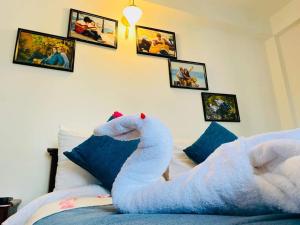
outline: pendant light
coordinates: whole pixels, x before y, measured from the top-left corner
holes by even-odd
[[[132,0],[131,4],[124,9],[123,12],[123,13],[130,25],[131,26],[135,25],[141,17],[142,15],[142,10],[138,7],[135,5],[135,1],[133,0]]]

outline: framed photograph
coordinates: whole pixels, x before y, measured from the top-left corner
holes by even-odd
[[[117,49],[117,39],[118,21],[113,19],[100,16],[85,12],[73,9],[71,8],[69,18],[68,33],[68,37],[80,41],[89,43],[103,46]]]
[[[75,41],[67,38],[49,34],[28,30],[19,28],[18,30],[17,37],[14,54],[13,63],[32,66],[39,67],[68,71],[69,72],[73,72],[74,68],[75,48]]]
[[[169,72],[170,86],[174,88],[184,88],[189,89],[204,90],[208,90],[208,83],[207,78],[206,67],[204,63],[200,63],[180,60],[170,59],[169,60]]]
[[[238,107],[236,95],[227,94],[209,93],[201,93],[202,95],[202,101],[205,120],[206,121],[213,121],[232,122],[240,122],[240,119]]]
[[[161,57],[172,58],[176,59],[177,57],[176,40],[175,33],[173,32],[157,29],[141,26],[136,26],[136,37],[137,53],[140,54],[157,56]]]

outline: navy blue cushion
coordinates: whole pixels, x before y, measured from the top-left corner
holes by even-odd
[[[231,142],[237,139],[237,136],[222,126],[218,123],[214,122],[212,122],[209,126],[196,142],[190,146],[183,150],[188,157],[198,164],[201,163],[206,160],[207,157],[212,153],[221,145],[225,143]]]
[[[139,140],[125,141],[119,141],[107,136],[93,136],[88,139],[84,142],[75,148],[70,152],[64,152],[65,156],[78,165],[86,170],[98,179],[103,185],[107,189],[111,191],[112,185],[122,166],[127,159],[134,151],[137,147]]]

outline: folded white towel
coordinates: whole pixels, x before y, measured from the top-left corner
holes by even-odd
[[[137,149],[128,159],[123,166],[113,185],[112,193],[114,205],[122,212],[129,213],[205,213],[244,214],[256,214],[281,211],[295,213],[300,213],[300,174],[297,173],[300,154],[300,130],[278,133],[274,133],[256,136],[249,138],[241,138],[236,141],[220,146],[207,160],[190,171],[168,182],[163,181],[160,177],[167,167],[171,159],[172,145],[172,139],[168,130],[159,120],[148,117],[144,120],[138,116],[124,116],[111,121],[95,129],[95,135],[107,135],[120,140],[129,140],[135,138],[141,138]]]
[[[263,199],[267,203],[268,203],[275,208],[281,209],[287,212],[296,213],[300,213],[300,175],[299,171],[300,165],[300,141],[287,139],[278,139],[261,144],[255,147],[250,154],[251,164],[254,168],[254,178]]]

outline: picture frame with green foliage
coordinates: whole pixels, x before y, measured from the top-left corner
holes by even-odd
[[[17,33],[17,37],[14,52],[13,63],[18,64],[37,67],[59,70],[70,72],[74,72],[75,50],[75,40],[64,37],[30,30],[19,28]]]
[[[202,98],[202,101],[204,116],[205,121],[209,121],[230,122],[241,122],[240,118],[237,100],[236,95],[230,94],[210,93],[206,92],[202,92],[201,94]]]

